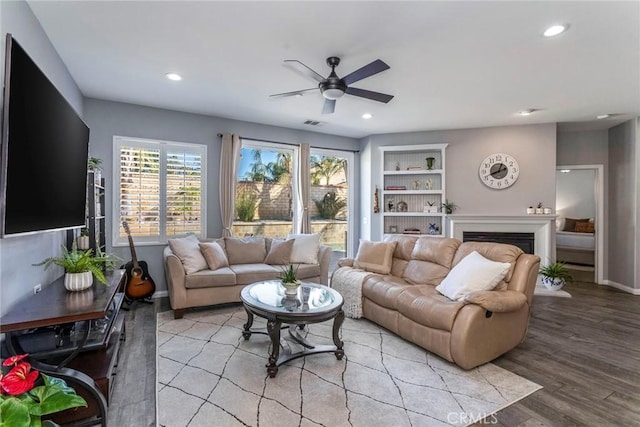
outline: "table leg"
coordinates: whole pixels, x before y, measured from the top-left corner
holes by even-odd
[[[270,378],[274,378],[278,371],[277,363],[279,355],[280,347],[280,339],[281,321],[277,320],[268,320],[267,325],[267,330],[271,340],[271,351],[269,357],[269,362],[267,366],[268,374]]]
[[[336,315],[334,319],[333,326],[333,341],[337,349],[334,354],[338,360],[342,359],[344,355],[343,345],[345,344],[340,340],[339,333],[341,327],[344,320],[344,313],[341,309]]]
[[[249,339],[251,335],[251,331],[250,329],[253,323],[254,319],[254,317],[252,313],[245,306],[245,310],[247,314],[247,322],[243,325],[244,327],[244,331],[243,329],[242,335],[245,340]]]

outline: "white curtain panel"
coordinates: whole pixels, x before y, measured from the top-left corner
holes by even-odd
[[[308,207],[310,196],[310,148],[309,144],[304,143],[300,144],[299,157],[299,168],[300,172],[298,178],[299,182],[298,189],[300,203],[298,204],[299,208],[298,216],[299,218],[298,225],[299,223],[299,233],[306,234],[311,233],[311,227]]]
[[[233,235],[232,230],[232,225],[235,213],[235,203],[236,181],[241,145],[241,141],[239,135],[224,134],[222,137],[221,151],[219,189],[221,216],[223,228],[222,237],[230,237]]]

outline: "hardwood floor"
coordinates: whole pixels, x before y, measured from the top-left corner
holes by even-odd
[[[520,426],[640,426],[640,297],[590,283],[581,282],[564,287],[574,298],[535,297],[532,317],[526,341],[514,350],[494,361],[495,364],[540,384],[544,388],[475,425]],[[167,298],[162,298],[153,305],[139,304],[127,314],[127,340],[123,349],[111,405],[109,409],[109,426],[155,426],[155,333],[156,313],[169,309]]]

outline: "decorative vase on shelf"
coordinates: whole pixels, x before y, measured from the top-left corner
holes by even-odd
[[[69,291],[82,291],[92,286],[93,282],[93,275],[91,271],[79,273],[65,273],[64,284],[65,288]]]
[[[426,160],[427,168],[428,170],[432,170],[434,165],[435,159],[434,157],[428,157],[424,160]]]
[[[530,206],[526,210],[526,214],[535,214],[535,208],[534,208]]]
[[[552,209],[550,208],[543,208],[543,213],[549,215],[547,214],[551,214],[552,213]]]

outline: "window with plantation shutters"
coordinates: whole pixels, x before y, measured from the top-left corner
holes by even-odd
[[[189,234],[194,234],[200,237],[205,236],[205,211],[206,201],[205,180],[206,147],[202,145],[177,143],[136,138],[114,137],[114,159],[117,181],[114,208],[114,244],[127,244],[127,236],[122,225],[123,220],[127,222],[131,233],[137,243],[166,243],[167,238]]]

